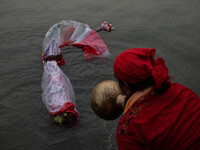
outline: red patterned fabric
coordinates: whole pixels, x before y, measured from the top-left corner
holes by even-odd
[[[129,83],[137,83],[142,81],[152,76],[153,76],[155,83],[155,88],[159,88],[162,84],[168,77],[168,69],[165,65],[165,64],[164,60],[160,57],[155,60],[154,61],[154,57],[156,50],[157,49],[151,48],[134,48],[132,49],[128,49],[123,52],[119,55],[117,57],[114,64],[114,72],[115,74],[120,80],[125,81]]]
[[[151,150],[199,150],[200,148],[200,98],[194,93],[189,89],[179,84],[173,83],[166,92],[161,95],[150,95],[146,96],[143,100],[139,101],[132,106],[121,118],[118,125],[117,138],[118,150],[142,150],[146,149]]]

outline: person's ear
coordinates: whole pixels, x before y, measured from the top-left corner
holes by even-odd
[[[129,97],[132,95],[132,91],[128,83],[124,81],[123,81],[125,93],[126,96]]]
[[[124,86],[127,87],[129,86],[127,82],[125,81],[123,81]]]
[[[130,90],[130,88],[129,84],[125,81],[123,81],[124,87],[126,90]]]

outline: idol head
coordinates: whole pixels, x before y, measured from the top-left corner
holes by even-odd
[[[122,114],[124,106],[125,98],[126,98],[123,94],[119,86],[117,81],[110,80],[106,80],[96,85],[93,90],[91,94],[91,106],[94,112],[101,118],[107,120],[113,120],[117,118]]]

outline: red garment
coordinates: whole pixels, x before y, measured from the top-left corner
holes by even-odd
[[[142,100],[134,104],[121,118],[118,125],[117,138],[117,142],[119,150],[177,150],[200,150],[200,98],[189,89],[179,84],[174,83],[161,95],[148,95]]]
[[[114,72],[115,74],[120,80],[125,81],[129,83],[137,83],[147,79],[152,76],[155,82],[155,88],[159,88],[162,84],[168,77],[168,69],[165,65],[165,64],[164,60],[160,57],[155,60],[154,61],[154,57],[156,50],[157,49],[151,48],[131,48],[133,49],[128,49],[123,52],[119,55],[117,57],[114,64]]]

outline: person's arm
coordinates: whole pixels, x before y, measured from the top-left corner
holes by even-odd
[[[117,140],[118,150],[146,150],[145,146],[143,144],[136,140],[130,140],[129,136],[124,136],[120,138],[117,138]]]
[[[125,120],[120,120],[118,127],[117,134],[117,140],[118,150],[146,150],[145,145],[142,138],[140,132],[139,134],[139,130],[136,130],[132,124],[131,126],[129,121],[129,124],[126,124],[126,121],[125,121],[128,118],[124,118]]]

